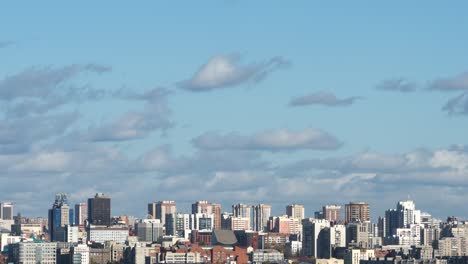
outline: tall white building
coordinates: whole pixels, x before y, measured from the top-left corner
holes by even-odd
[[[413,224],[420,224],[421,222],[421,212],[420,210],[416,210],[414,201],[410,200],[406,200],[404,201],[399,201],[397,205],[398,219],[398,224],[400,228],[406,228]]]
[[[312,256],[317,258],[321,258],[322,250],[318,250],[319,246],[319,236],[322,235],[326,236],[325,232],[329,232],[330,222],[324,219],[307,218],[302,220],[303,232],[303,236],[302,245],[303,255],[308,256]]]

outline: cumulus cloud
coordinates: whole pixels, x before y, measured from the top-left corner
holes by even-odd
[[[215,132],[208,132],[193,139],[192,142],[194,146],[200,149],[213,150],[235,149],[246,150],[254,150],[277,151],[306,149],[323,150],[332,150],[340,148],[342,144],[336,137],[320,129],[308,128],[299,131],[293,131],[286,129],[269,130],[252,135],[246,136],[235,133],[222,134]]]
[[[406,92],[412,92],[416,90],[417,88],[416,84],[411,82],[404,78],[398,78],[394,79],[391,79],[385,80],[380,83],[376,86],[376,89],[385,91]]]
[[[400,154],[388,154],[368,151],[347,156],[294,162],[280,167],[274,162],[269,162],[257,152],[236,150],[210,151],[199,151],[187,156],[178,156],[172,153],[170,146],[157,147],[133,159],[126,156],[121,148],[91,144],[86,148],[71,151],[52,147],[20,155],[0,155],[0,181],[7,175],[9,184],[7,188],[0,184],[0,190],[4,195],[13,192],[17,193],[16,202],[27,212],[37,212],[52,200],[54,192],[68,192],[78,199],[90,197],[96,192],[110,193],[114,203],[119,205],[120,212],[143,216],[146,203],[154,199],[154,192],[166,199],[173,199],[180,203],[189,203],[198,199],[205,199],[222,202],[225,207],[234,202],[264,202],[273,204],[276,210],[282,209],[289,202],[305,203],[308,216],[323,204],[332,203],[342,204],[350,200],[363,200],[369,202],[373,208],[391,208],[399,199],[404,199],[409,195],[416,200],[417,206],[441,217],[458,212],[460,204],[466,200],[466,193],[468,169],[468,151],[464,146],[433,150],[420,149]],[[443,207],[432,206],[441,197],[447,197]],[[35,203],[35,207],[26,207],[28,200],[43,201]],[[384,214],[383,210],[371,210],[374,217]],[[132,185],[132,191],[122,191],[122,185]],[[49,191],[36,192],[38,187]],[[143,183],[135,185],[135,181]],[[438,195],[433,195],[435,189]]]
[[[313,105],[336,106],[348,106],[354,104],[356,100],[361,99],[361,97],[357,97],[337,98],[335,94],[329,92],[325,92],[321,91],[323,92],[318,92],[294,98],[289,101],[289,106],[300,106]]]
[[[213,57],[205,64],[200,67],[191,78],[183,81],[178,84],[179,87],[190,91],[199,92],[212,90],[240,85],[240,84],[250,82],[255,83],[261,81],[271,73],[279,69],[282,69],[290,64],[287,60],[281,57],[274,57],[264,61],[241,65],[240,61],[240,57],[236,55],[218,55]]]
[[[99,142],[106,141],[123,141],[144,138],[156,130],[164,131],[173,126],[173,122],[169,120],[170,111],[166,99],[169,94],[165,89],[158,88],[140,93],[123,93],[119,95],[126,99],[137,100],[144,100],[146,103],[141,111],[129,111],[120,116],[96,126],[89,127],[86,132],[79,131],[75,131],[76,135],[83,140]]]

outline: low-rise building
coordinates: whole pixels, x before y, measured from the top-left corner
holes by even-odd
[[[284,254],[276,250],[272,249],[266,249],[262,250],[254,250],[251,254],[251,261],[254,263],[279,263],[284,261]]]
[[[99,226],[91,225],[87,230],[87,237],[88,241],[98,243],[103,243],[107,241],[114,241],[118,243],[125,243],[129,235],[129,231],[128,227],[124,226],[109,226],[111,227],[103,226]]]
[[[27,264],[34,264],[38,263],[45,264],[56,264],[56,257],[57,243],[43,243],[21,242],[19,243],[9,245],[9,262]]]

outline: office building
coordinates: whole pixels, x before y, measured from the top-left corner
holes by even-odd
[[[254,221],[253,225],[254,229],[252,230],[257,231],[263,231],[265,230],[269,220],[271,213],[271,205],[261,204],[259,204],[253,207],[254,213],[253,221]]]
[[[370,213],[369,206],[367,203],[363,202],[351,202],[348,204],[346,204],[345,208],[346,214],[345,212],[346,218],[347,219],[345,219],[347,223],[358,222],[366,222],[370,221]]]
[[[307,218],[302,220],[303,233],[302,248],[304,257],[305,256],[311,257],[320,258],[324,255],[328,255],[330,253],[325,251],[321,250],[323,244],[330,243],[326,241],[328,230],[326,230],[330,228],[330,222],[324,219]],[[320,236],[320,241],[318,240]]]
[[[205,200],[201,200],[203,201],[198,201],[192,204],[192,214],[198,214],[202,213],[209,214],[213,214],[214,216],[214,228],[212,229],[221,229],[221,205],[217,203],[210,203]]]
[[[90,225],[87,229],[87,240],[91,242],[99,243],[103,243],[107,241],[113,241],[123,244],[127,240],[129,235],[129,231],[128,227],[118,226],[98,226]]]
[[[159,219],[164,226],[166,222],[166,215],[173,214],[175,214],[177,210],[176,209],[176,202],[174,201],[160,201],[156,202],[150,203],[148,205],[148,217],[152,219]]]
[[[286,215],[282,215],[284,216],[280,216],[276,217],[277,216],[270,217],[269,222],[269,231],[272,232],[284,234],[298,234],[302,232],[302,228],[301,223],[297,218],[293,218]]]
[[[371,235],[370,236],[369,223],[356,222],[354,223],[348,223],[346,227],[346,241],[348,246],[363,248],[368,248],[369,246],[369,238]]]
[[[138,235],[139,241],[153,242],[157,241],[164,236],[164,229],[162,224],[159,219],[144,219],[140,222],[135,224],[135,229],[137,237]]]
[[[83,227],[86,225],[86,221],[88,216],[88,211],[87,204],[85,203],[77,203],[79,204],[75,204],[75,209],[74,213],[75,217],[75,225],[80,226],[78,227]]]
[[[54,203],[51,210],[49,208],[48,217],[49,233],[49,237],[50,241],[59,241],[66,242],[67,240],[66,233],[67,235],[66,229],[65,231],[66,226],[72,226],[74,218],[73,215],[73,210],[69,207],[68,203],[68,199],[66,194],[56,194]]]
[[[0,220],[13,220],[14,212],[14,207],[13,203],[9,202],[0,202]]]
[[[44,264],[56,264],[57,262],[56,258],[57,244],[55,243],[45,243],[19,242],[21,243],[11,244],[10,247],[9,258],[9,262],[16,263],[33,264],[37,263]]]
[[[390,209],[385,211],[385,237],[390,237],[396,234],[396,229],[400,227],[399,224],[399,218],[397,210],[393,209]]]
[[[406,200],[404,201],[399,201],[397,205],[396,211],[398,212],[398,227],[401,228],[408,228],[410,225],[415,224],[420,224],[421,222],[421,212],[420,210],[416,210],[414,201],[410,200]]]
[[[111,198],[101,193],[97,193],[94,198],[88,198],[88,221],[90,225],[94,225],[111,226]]]
[[[167,215],[166,220],[166,234],[169,235],[174,236],[183,237],[187,238],[189,233],[191,229],[191,215],[189,214],[175,213],[176,214],[171,214]]]
[[[71,247],[71,252],[72,258],[71,256],[72,262],[74,264],[88,264],[90,263],[89,259],[90,261],[89,251],[90,251],[88,246],[84,244],[78,244],[78,245]]]
[[[298,219],[300,221],[305,218],[305,210],[303,205],[295,204],[291,204],[293,205],[288,205],[286,208],[286,215],[288,215],[290,217]]]
[[[325,205],[327,206],[323,206],[323,216],[322,214],[323,219],[327,220],[331,222],[336,222],[340,220],[341,220],[341,206],[337,205]]]
[[[190,215],[190,224],[191,230],[208,231],[212,231],[214,227],[214,214],[199,213]]]
[[[240,203],[238,204],[232,205],[232,213],[234,218],[242,218],[247,219],[249,220],[248,225],[249,223],[249,228],[247,229],[250,229],[252,222],[251,218],[252,218],[251,210],[251,206],[244,204]]]
[[[226,216],[228,217],[222,221],[224,221],[224,225],[226,228],[227,229],[235,231],[240,230],[251,230],[250,225],[250,218],[244,217],[237,217],[230,215],[231,216]]]

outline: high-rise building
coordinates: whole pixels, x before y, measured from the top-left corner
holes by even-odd
[[[284,234],[293,234],[295,235],[301,233],[302,229],[301,223],[297,218],[293,218],[286,215],[282,215],[284,216],[274,216],[270,217],[269,222],[269,231],[272,232]]]
[[[410,200],[406,200],[404,201],[399,201],[397,205],[398,219],[398,227],[401,228],[406,228],[413,224],[420,224],[421,222],[421,212],[420,210],[416,210],[414,201]]]
[[[234,231],[241,230],[251,230],[250,225],[250,218],[245,217],[241,217],[229,216],[227,220],[228,221],[229,229]]]
[[[348,246],[363,248],[368,248],[372,245],[369,244],[370,231],[369,229],[370,225],[367,223],[359,222],[356,222],[352,223],[348,223],[346,227],[346,240]]]
[[[327,255],[329,251],[320,250],[324,244],[330,243],[327,240],[327,236],[329,239],[329,234],[330,222],[324,219],[307,218],[309,219],[302,219],[303,233],[302,248],[304,256],[312,256],[320,259],[323,255]]]
[[[288,205],[286,208],[286,214],[290,217],[292,217],[297,219],[300,221],[305,218],[305,210],[303,205],[297,204],[291,204],[293,205]]]
[[[164,231],[163,226],[159,219],[144,219],[140,222],[135,224],[135,229],[136,233],[139,239],[139,241],[144,241],[151,242],[158,241],[164,234],[163,229]]]
[[[13,203],[9,202],[0,202],[0,219],[3,220],[13,220],[14,213],[13,208],[14,210],[14,206]]]
[[[166,222],[166,215],[173,214],[177,213],[176,212],[176,202],[174,201],[160,201],[156,202],[150,203],[148,205],[148,216],[152,219],[159,219],[164,226]]]
[[[101,193],[101,194],[97,193],[94,198],[88,198],[88,220],[89,224],[94,225],[111,226],[111,199],[107,196]]]
[[[232,205],[232,209],[233,217],[237,218],[238,217],[245,218],[249,219],[249,227],[251,227],[252,222],[251,217],[252,219],[251,210],[251,206],[250,206],[246,204],[239,203],[239,204]]]
[[[323,219],[325,219],[332,222],[336,222],[340,220],[341,218],[341,206],[337,205],[325,205],[327,206],[323,206]]]
[[[86,221],[88,216],[87,204],[85,203],[77,203],[79,204],[75,204],[75,212],[74,210],[75,218],[75,225],[82,227],[83,227],[86,225]]]
[[[207,231],[212,231],[214,226],[214,214],[200,213],[196,213],[198,214],[194,214],[190,215],[190,225],[192,230]]]
[[[74,218],[73,215],[73,209],[70,209],[68,203],[67,194],[56,194],[54,203],[51,210],[50,208],[48,214],[49,233],[49,237],[50,241],[60,241],[65,242],[68,240],[66,236],[66,227],[73,225]]]
[[[394,209],[390,209],[385,211],[385,237],[391,237],[391,236],[396,234],[396,229],[400,227],[399,225],[398,212]]]
[[[384,217],[379,216],[378,221],[378,225],[377,223],[378,229],[377,236],[381,238],[383,240],[386,236],[386,218]]]
[[[257,205],[253,207],[254,213],[253,222],[254,231],[264,231],[268,223],[271,213],[271,205],[261,204]]]
[[[347,203],[345,207],[346,215],[346,221],[347,223],[358,222],[366,222],[370,221],[370,211],[369,206],[367,203],[363,202],[350,202],[348,205]]]
[[[213,214],[214,216],[214,229],[221,229],[221,205],[217,203],[210,203],[205,200],[201,200],[203,201],[198,201],[192,204],[192,214],[198,214],[202,213],[209,214]]]
[[[169,235],[187,238],[189,230],[191,230],[191,215],[189,214],[175,213],[176,214],[171,214],[167,215],[166,220],[166,234]]]

